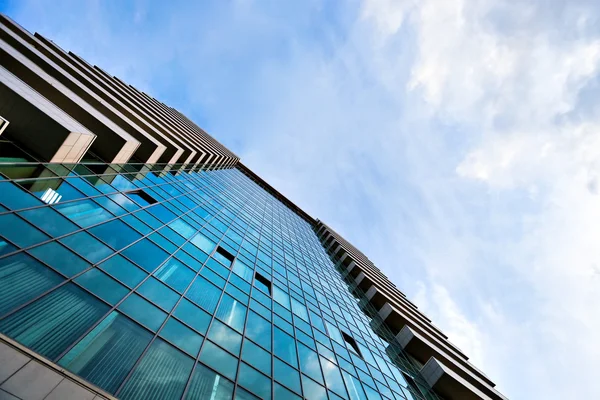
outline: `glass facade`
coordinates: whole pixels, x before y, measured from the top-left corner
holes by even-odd
[[[164,166],[146,166],[142,164],[110,165],[96,163],[71,165],[49,164],[0,164],[0,332],[121,399],[350,399],[354,400],[395,399],[438,399],[426,388],[417,372],[421,366],[400,351],[390,352],[390,344],[375,333],[368,313],[328,256],[310,224],[237,168],[163,172]]]

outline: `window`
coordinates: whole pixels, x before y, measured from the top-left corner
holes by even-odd
[[[221,246],[218,246],[214,255],[213,256],[215,259],[228,267],[231,267],[235,257]]]
[[[157,203],[157,200],[144,191],[142,190],[133,190],[135,191],[126,192],[125,194],[131,199],[143,207]]]
[[[271,282],[266,278],[257,272],[255,272],[255,275],[254,286],[266,293],[270,295],[271,295]]]
[[[350,350],[352,350],[358,355],[362,358],[362,356],[357,344],[355,340],[351,336],[347,334],[344,331],[340,331],[344,340],[348,346]]]

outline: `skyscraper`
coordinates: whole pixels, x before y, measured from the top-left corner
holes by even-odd
[[[322,221],[314,219],[246,167],[240,159],[180,113],[36,34],[32,35],[5,16],[0,17],[0,399],[230,399],[474,399],[504,399],[492,381],[470,363],[467,358],[368,258]]]

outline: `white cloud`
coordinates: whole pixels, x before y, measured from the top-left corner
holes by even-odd
[[[600,346],[593,340],[600,326],[596,309],[600,296],[597,274],[600,256],[597,240],[600,234],[600,203],[598,199],[598,177],[600,173],[600,114],[581,117],[578,112],[580,90],[596,79],[600,71],[600,42],[597,36],[586,36],[584,27],[591,13],[597,18],[599,10],[585,7],[570,9],[568,14],[577,14],[574,26],[567,26],[559,42],[554,31],[541,29],[534,20],[545,15],[538,13],[543,4],[499,4],[532,25],[529,29],[523,25],[518,32],[501,32],[489,22],[500,5],[495,1],[421,1],[402,17],[415,27],[419,50],[408,85],[409,90],[420,90],[435,116],[478,132],[456,169],[458,176],[477,181],[496,201],[487,212],[504,213],[517,228],[510,247],[473,239],[465,244],[468,251],[496,257],[504,264],[502,274],[522,283],[502,295],[517,296],[525,302],[526,320],[519,319],[519,311],[506,306],[511,302],[480,292],[482,303],[477,313],[465,316],[473,307],[464,303],[457,305],[450,299],[462,297],[454,290],[448,297],[435,280],[428,281],[419,293],[419,298],[434,318],[469,354],[473,354],[493,378],[491,370],[499,373],[504,387],[519,398],[588,398],[600,396],[600,387],[594,383],[595,364],[600,357]],[[378,12],[369,5],[369,13],[383,16],[373,19],[382,27],[379,31],[394,35],[398,27],[384,17],[406,12],[405,4],[379,2]],[[531,201],[502,210],[495,207],[521,192]],[[434,254],[424,257],[434,262],[426,266],[431,277],[437,275],[441,266]],[[495,351],[499,347],[511,354],[510,359]],[[442,283],[451,288],[454,283],[446,280]],[[508,336],[515,342],[505,343],[504,337]],[[498,308],[492,301],[507,304]],[[454,270],[450,262],[443,267]]]

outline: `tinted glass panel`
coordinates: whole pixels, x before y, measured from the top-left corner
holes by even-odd
[[[193,360],[175,348],[160,339],[156,339],[153,343],[118,396],[123,399],[136,399],[177,400],[181,398],[187,381],[193,365]]]
[[[110,393],[114,393],[132,368],[152,337],[149,332],[117,312],[112,312],[61,359],[59,364]]]
[[[36,247],[28,251],[28,252],[66,276],[71,277],[81,272],[90,266],[90,264],[57,242],[52,242]]]

